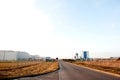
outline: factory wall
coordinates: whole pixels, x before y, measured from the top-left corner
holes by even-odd
[[[0,60],[4,60],[4,51],[0,51]]]
[[[18,51],[16,52],[17,56],[16,55],[17,59],[18,60],[28,60],[30,57],[29,53],[25,52]]]
[[[21,51],[10,51],[4,50],[0,50],[0,61],[13,60],[40,60],[41,58],[37,55],[30,55],[29,53]]]
[[[12,51],[0,51],[0,60],[16,60],[17,59],[16,56],[16,52]]]

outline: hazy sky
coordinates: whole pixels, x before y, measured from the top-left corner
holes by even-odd
[[[6,50],[25,51],[30,53],[31,54],[37,54],[41,56],[61,57],[62,58],[72,58],[75,54],[77,51],[80,55],[80,53],[85,50],[89,51],[90,58],[91,57],[112,57],[110,56],[116,57],[120,56],[120,1],[118,0],[0,0],[0,50]]]

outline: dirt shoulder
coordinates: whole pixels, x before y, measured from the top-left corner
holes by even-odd
[[[81,65],[86,67],[93,68],[93,69],[98,69],[98,70],[101,70],[106,72],[114,73],[120,75],[120,61],[99,61],[98,63],[97,61],[72,61],[70,63],[77,64],[77,65]],[[69,61],[68,61],[69,62]]]

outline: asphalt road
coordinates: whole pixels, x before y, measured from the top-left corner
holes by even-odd
[[[79,67],[70,63],[65,62],[63,61],[59,61],[60,66],[60,70],[47,74],[33,77],[19,78],[19,80],[120,80],[120,77],[118,77],[114,76],[99,72],[88,69],[87,68]]]
[[[14,80],[59,80],[59,70],[57,71],[46,74],[33,77],[27,77],[16,79]]]
[[[61,61],[60,64],[61,68],[59,72],[59,80],[120,80],[120,77],[113,76],[103,73],[94,71],[86,68],[80,67],[77,66],[70,63],[65,62]]]

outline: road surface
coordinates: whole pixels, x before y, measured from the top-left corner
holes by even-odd
[[[47,74],[39,76],[31,77],[21,78],[18,80],[120,80],[120,77],[118,77],[114,76],[99,72],[95,71],[85,68],[77,66],[67,62],[61,61],[59,61],[60,66],[60,70]]]

